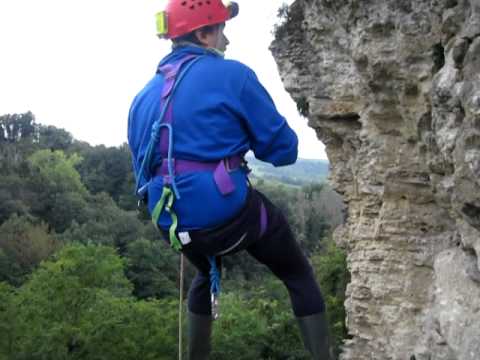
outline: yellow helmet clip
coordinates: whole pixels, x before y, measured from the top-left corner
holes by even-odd
[[[168,26],[167,15],[165,11],[161,11],[156,14],[156,20],[157,36],[161,38],[166,38],[168,33]]]

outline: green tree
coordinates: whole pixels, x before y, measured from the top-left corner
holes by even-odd
[[[119,147],[106,147],[102,145],[94,147],[81,146],[80,153],[84,160],[78,168],[84,183],[88,189],[93,194],[104,192],[108,193],[123,208],[131,210],[135,209],[136,205],[135,196],[133,195],[134,183],[131,157],[129,148],[127,144],[124,144]]]
[[[86,246],[73,244],[65,247],[56,255],[54,261],[44,262],[27,283],[20,288],[14,300],[14,305],[17,310],[13,349],[9,353],[4,348],[0,350],[9,354],[8,359],[17,360],[104,359],[171,359],[176,352],[176,311],[179,305],[174,301],[138,301],[130,296],[132,285],[124,275],[125,262],[110,247],[90,245]]]
[[[212,360],[233,359],[244,360],[257,359],[261,359],[260,355],[264,345],[262,337],[267,330],[267,324],[260,314],[259,309],[251,306],[248,302],[239,295],[232,293],[222,295],[221,303],[222,309],[222,314],[218,321],[216,321],[213,331],[213,348],[211,356]]]
[[[46,224],[36,222],[27,217],[19,217],[15,215],[0,226],[0,281],[5,281],[17,286],[23,283],[25,279],[35,267],[39,265],[41,261],[47,259],[60,245],[54,236],[49,232]]]
[[[62,238],[65,242],[72,241],[77,241],[85,244],[93,242],[94,243],[114,246],[118,248],[122,255],[125,251],[128,244],[143,236],[146,226],[137,219],[136,213],[131,212],[127,212],[119,208],[107,193],[101,193],[99,194],[87,197],[87,202],[83,211],[83,217],[75,219],[71,226],[63,233]],[[150,222],[147,227],[153,227]]]
[[[22,114],[7,114],[0,117],[0,142],[8,142],[12,143],[14,142],[18,142],[25,139],[32,139],[35,135],[36,131],[35,116],[30,112]]]
[[[10,355],[13,354],[16,332],[16,312],[14,304],[15,291],[13,287],[5,283],[0,282],[0,354],[0,360],[7,360],[11,359]]]
[[[0,174],[7,175],[19,172],[24,164],[25,158],[33,152],[36,146],[38,127],[35,123],[35,119],[32,113],[29,112],[24,114],[17,114],[0,116]]]
[[[61,151],[39,150],[27,159],[32,175],[30,187],[37,197],[32,202],[31,210],[34,215],[43,219],[59,233],[65,231],[70,225],[73,220],[81,222],[85,221],[86,214],[83,212],[87,205],[85,199],[88,193],[81,181],[80,176],[75,167],[82,159],[75,154],[68,157]]]
[[[78,155],[74,154],[68,157],[66,156],[64,152],[59,150],[55,151],[45,150],[41,150],[29,157],[28,161],[33,172],[35,172],[38,177],[37,182],[42,182],[45,187],[57,192],[61,192],[72,191],[86,195],[86,189],[82,182],[79,174],[75,167],[83,160]]]
[[[252,299],[252,307],[259,309],[260,316],[264,318],[267,324],[267,330],[263,336],[263,340],[264,346],[262,352],[262,359],[279,359],[306,360],[310,358],[304,349],[297,322],[292,313],[290,301],[287,290],[281,282],[272,275],[267,275],[262,282],[262,286],[256,287],[248,292],[247,298]]]
[[[6,280],[18,288],[0,284],[0,334],[8,334],[8,338],[0,335],[0,360],[74,359],[171,359],[176,356],[177,308],[178,255],[167,247],[146,217],[135,212],[134,183],[128,146],[124,144],[120,147],[93,146],[75,140],[66,130],[36,124],[32,113],[0,117],[0,281]],[[213,358],[306,360],[285,288],[265,268],[250,257],[242,255],[225,258],[223,262],[224,292],[221,302],[222,316],[215,326]],[[341,222],[338,200],[331,206],[333,196],[326,196],[326,185],[316,184],[300,187],[319,175],[324,164],[306,161],[275,174],[266,168],[262,179],[253,181],[285,214],[297,239],[312,261],[326,301],[336,350],[346,333],[343,308],[345,285],[348,280],[344,255],[326,240],[333,226]],[[69,244],[51,261],[47,261],[52,253],[63,244]],[[193,277],[193,267],[187,266],[186,283]]]
[[[243,292],[236,291],[223,294],[221,298],[221,317],[214,323],[212,359],[216,360],[227,359],[254,359],[275,360],[279,359],[300,360],[310,359],[303,349],[298,327],[291,311],[286,291],[278,281],[272,277],[266,277],[266,286],[258,286],[251,291]],[[275,294],[271,293],[272,289]]]
[[[1,224],[14,214],[19,215],[19,216],[28,214],[30,208],[26,199],[29,195],[25,179],[13,173],[11,174],[5,174],[0,177],[0,224]]]
[[[46,126],[40,125],[38,130],[39,136],[39,140],[38,144],[40,148],[47,149],[54,151],[58,150],[65,151],[70,148],[74,141],[72,135],[68,132],[63,129],[60,129],[53,126]]]
[[[164,300],[138,301],[132,298],[121,299],[113,297],[105,293],[101,293],[97,302],[92,311],[85,314],[84,322],[85,326],[82,330],[83,336],[82,342],[70,353],[72,359],[85,359],[98,360],[113,359],[128,360],[132,359],[159,360],[169,360],[178,357],[177,342],[177,331],[178,302],[171,300]]]
[[[152,241],[145,239],[139,239],[127,245],[126,256],[128,260],[127,275],[135,286],[134,295],[138,298],[142,299],[154,297],[161,298],[172,296],[177,296],[177,285],[178,271],[177,267],[178,261],[178,254],[174,252],[171,248],[159,241]]]
[[[346,286],[349,280],[349,275],[346,264],[346,256],[340,249],[336,247],[334,241],[329,239],[325,250],[321,252],[317,252],[312,258],[312,263],[326,303],[330,332],[332,336],[332,344],[337,355],[340,353],[340,347],[347,334],[347,330],[345,320],[346,315],[344,306]]]

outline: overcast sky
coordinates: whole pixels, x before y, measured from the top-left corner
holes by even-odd
[[[126,141],[127,116],[131,101],[136,94],[152,76],[160,59],[169,52],[170,42],[156,39],[154,14],[162,8],[162,0],[0,0],[0,114],[32,111],[39,123],[61,127],[72,133],[77,139],[86,141],[93,145],[101,144],[116,146]],[[254,69],[260,80],[271,94],[278,108],[300,137],[300,158],[326,158],[323,145],[318,141],[313,130],[308,128],[306,119],[298,115],[295,104],[284,90],[274,61],[268,47],[272,39],[271,31],[276,20],[277,10],[283,2],[293,2],[280,0],[240,0],[240,16],[228,22],[225,33],[231,41],[226,56],[241,61]]]

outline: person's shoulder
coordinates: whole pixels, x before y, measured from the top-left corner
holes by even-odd
[[[251,69],[246,65],[239,61],[231,59],[224,58],[223,56],[209,54],[209,56],[204,56],[204,58],[210,66],[211,65],[215,65],[216,68],[234,70],[245,72],[251,71]]]
[[[237,60],[229,59],[224,59],[225,65],[225,66],[229,67],[233,70],[236,70],[242,72],[246,74],[249,73],[254,73],[254,72],[250,67],[243,63]]]
[[[250,67],[243,63],[237,60],[221,58],[217,58],[215,64],[215,68],[217,72],[222,73],[222,77],[229,76],[235,78],[244,80],[247,78],[255,75],[254,71]]]

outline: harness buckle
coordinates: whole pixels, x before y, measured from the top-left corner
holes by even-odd
[[[222,160],[224,164],[225,168],[229,173],[233,171],[231,167],[229,158],[226,158]]]
[[[225,165],[225,169],[226,169],[228,173],[230,173],[238,169],[238,166],[234,167],[231,163],[231,159],[230,157],[222,160],[223,161]]]
[[[253,171],[252,170],[248,165],[248,161],[243,158],[242,159],[242,163],[241,161],[240,167],[244,169],[245,170],[247,174],[249,174]]]
[[[147,204],[148,200],[148,187],[150,183],[149,181],[148,183],[141,187],[138,191],[136,195],[138,200],[137,201],[137,209],[140,210]]]
[[[250,174],[251,170],[248,166],[248,162],[242,157],[240,162],[239,164],[235,163],[232,166],[232,161],[236,161],[238,159],[235,157],[229,157],[222,160],[225,166],[226,172],[230,173],[240,168],[246,169],[245,170]]]

